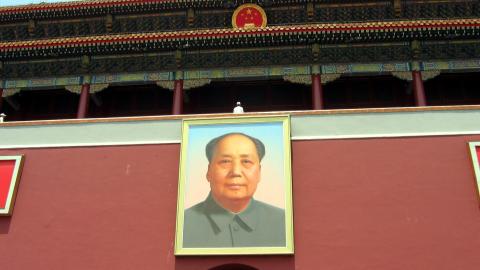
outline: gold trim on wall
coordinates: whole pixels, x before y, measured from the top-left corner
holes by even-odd
[[[12,176],[10,180],[10,186],[7,192],[7,196],[5,206],[5,208],[0,208],[0,216],[11,216],[13,212],[14,206],[20,179],[22,171],[24,160],[24,155],[16,155],[14,156],[0,156],[0,161],[15,161]]]
[[[479,157],[477,153],[477,148],[480,148],[480,142],[469,142],[469,146],[471,157],[471,158],[473,165],[474,172],[476,180],[477,191],[477,195],[479,195],[479,201],[480,199],[480,161]]]
[[[182,124],[182,136],[179,172],[176,231],[175,246],[175,255],[237,255],[260,254],[294,254],[294,249],[293,210],[291,164],[291,146],[290,115],[279,115],[270,117],[265,116],[261,117],[255,116],[237,117],[209,118],[185,119]],[[278,133],[272,134],[264,134],[261,138],[266,145],[284,146],[282,150],[283,157],[276,161],[278,168],[282,168],[279,173],[284,176],[280,183],[283,187],[284,191],[283,197],[285,230],[285,235],[279,235],[286,238],[284,245],[278,246],[257,246],[253,244],[247,247],[243,246],[203,247],[184,247],[184,240],[185,212],[186,208],[185,204],[187,191],[191,184],[187,178],[191,178],[192,170],[188,165],[193,155],[204,154],[204,151],[197,152],[198,148],[203,148],[205,143],[218,136],[228,134],[232,132],[241,132],[254,133],[253,137],[263,133],[259,130],[265,124],[269,125],[273,123],[279,125]],[[208,138],[202,135],[208,133]],[[196,144],[197,148],[191,148]],[[208,185],[206,178],[204,183]],[[201,128],[202,132],[197,128]]]

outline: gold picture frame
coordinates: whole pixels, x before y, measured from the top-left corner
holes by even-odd
[[[0,156],[0,216],[10,216],[12,215],[18,187],[21,175],[23,164],[24,159],[23,155],[18,155],[14,156]]]
[[[178,191],[175,248],[175,255],[234,255],[267,254],[294,254],[290,128],[290,115],[268,117],[243,117],[196,119],[184,119],[182,126],[182,135]],[[238,206],[244,206],[241,211],[231,210]]]
[[[474,170],[474,172],[476,179],[477,189],[477,193],[480,197],[480,159],[478,153],[479,151],[480,153],[480,142],[470,142],[469,145],[470,152]],[[476,150],[479,149],[478,151]]]

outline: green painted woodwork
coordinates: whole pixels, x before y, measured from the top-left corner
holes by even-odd
[[[480,60],[474,59],[470,60],[456,61],[426,61],[422,63],[423,65],[423,69],[421,69],[425,71],[436,70],[462,70],[475,69],[475,70],[480,68]]]
[[[7,89],[12,88],[26,88],[49,87],[62,87],[68,85],[77,85],[81,84],[81,76],[76,76],[74,77],[66,77],[50,78],[34,79],[16,80],[12,80],[0,81],[0,86]]]
[[[53,88],[74,85],[80,85],[83,81],[95,84],[128,83],[167,81],[172,81],[179,77],[185,80],[208,79],[242,78],[255,77],[289,76],[292,75],[309,75],[315,73],[315,69],[308,65],[303,66],[282,66],[264,67],[236,68],[193,70],[180,71],[182,75],[178,72],[164,72],[124,73],[119,74],[93,75],[85,80],[80,76],[35,79],[13,80],[0,81],[0,87],[7,89]],[[455,61],[429,61],[417,63],[400,62],[384,63],[330,64],[320,65],[321,74],[353,74],[357,73],[366,74],[370,73],[375,74],[389,72],[404,72],[419,69],[423,71],[463,71],[480,70],[480,60],[476,59],[471,60]]]
[[[376,73],[383,72],[393,72],[410,71],[410,67],[408,62],[403,63],[370,63],[372,64],[367,63],[363,64],[364,63],[352,64],[341,64],[323,65],[321,66],[322,74],[332,74],[355,73],[365,73],[372,72]]]
[[[151,73],[127,73],[123,74],[101,75],[96,75],[92,76],[92,83],[95,84],[113,83],[134,82],[152,82],[162,80],[175,80],[174,72],[153,72]]]

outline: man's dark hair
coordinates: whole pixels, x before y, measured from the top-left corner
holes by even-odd
[[[240,135],[245,137],[249,139],[254,143],[259,159],[262,160],[265,154],[265,147],[263,143],[263,142],[258,139],[243,133],[237,133],[233,132],[235,133],[228,133],[215,138],[214,138],[208,142],[205,149],[207,158],[210,163],[215,150],[215,149],[218,143],[224,138],[233,135]]]

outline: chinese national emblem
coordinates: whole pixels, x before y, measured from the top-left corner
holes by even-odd
[[[267,18],[264,10],[259,6],[255,4],[243,4],[236,9],[232,17],[232,24],[234,28],[250,28],[265,27],[267,24]]]

